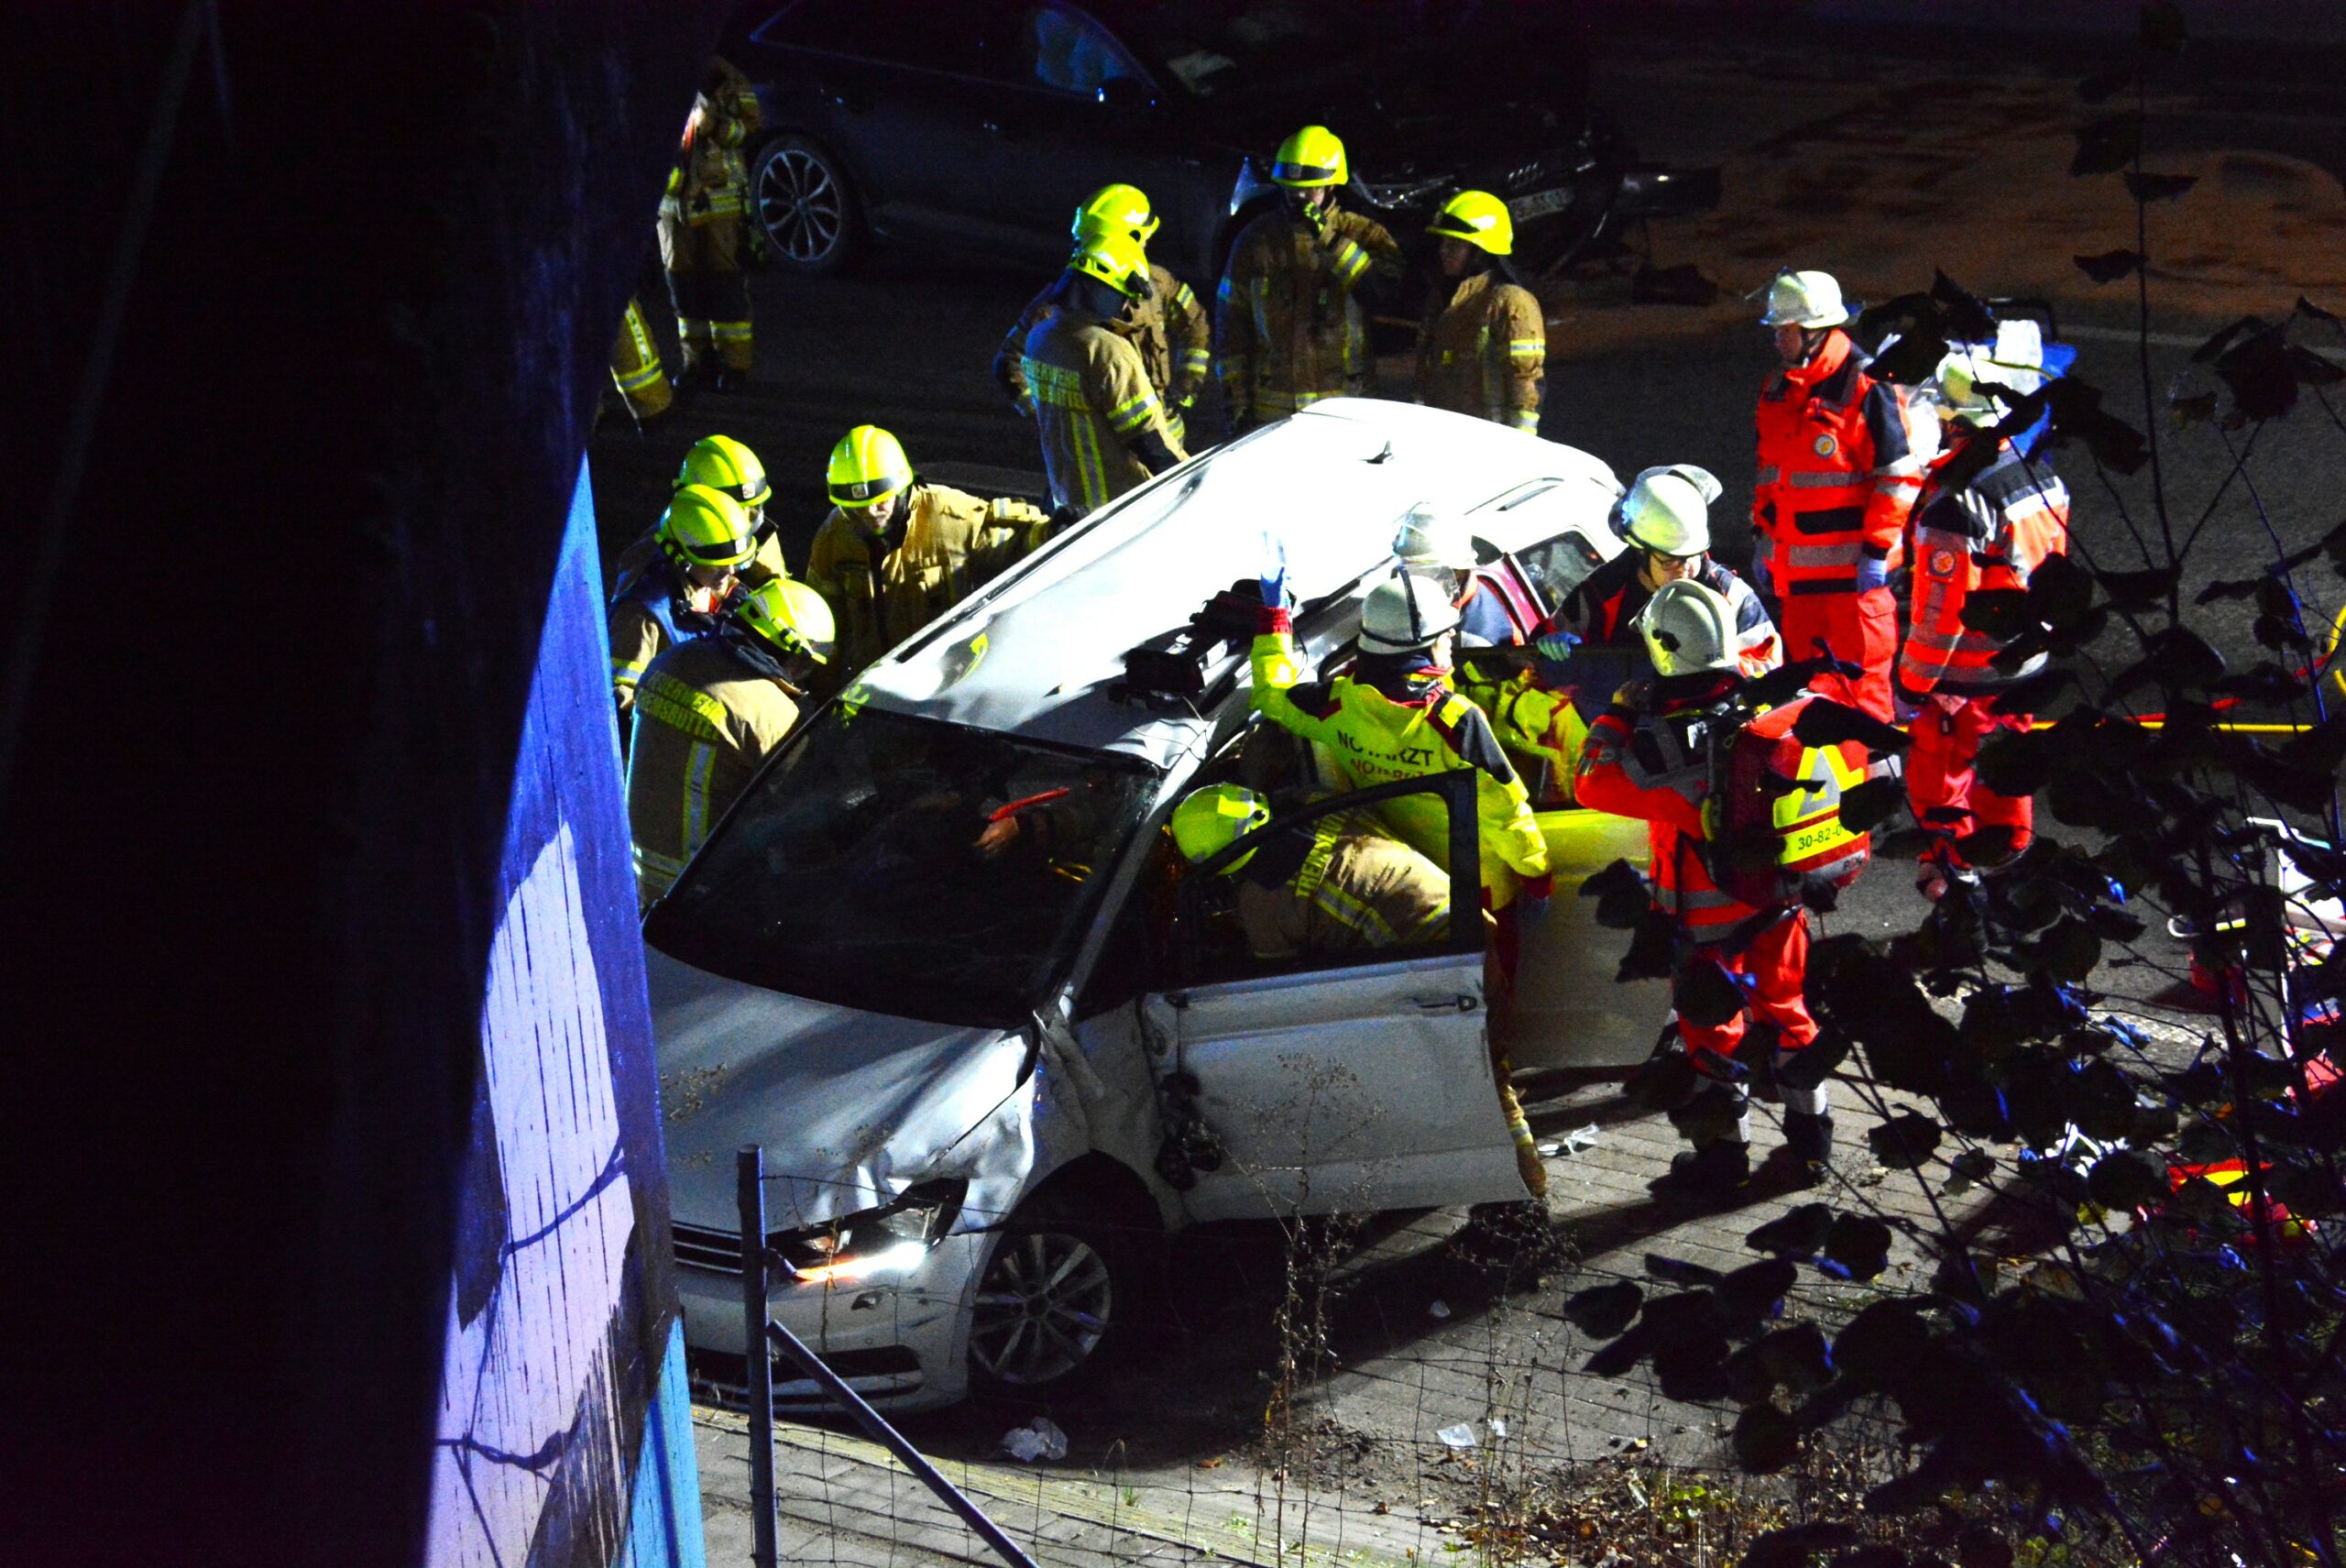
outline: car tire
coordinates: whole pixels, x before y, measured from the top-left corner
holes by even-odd
[[[968,1343],[970,1376],[974,1391],[991,1398],[1025,1399],[1071,1395],[1094,1389],[1108,1376],[1124,1345],[1135,1336],[1133,1321],[1141,1299],[1138,1234],[1062,1193],[1046,1192],[1020,1207],[1005,1223],[975,1288]]]
[[[854,189],[841,161],[827,148],[801,136],[783,136],[765,144],[754,159],[749,177],[751,214],[768,238],[773,266],[781,269],[814,275],[834,273],[848,266],[861,249],[861,235]]]

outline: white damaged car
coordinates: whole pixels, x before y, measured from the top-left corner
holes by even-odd
[[[764,1148],[773,1313],[878,1406],[918,1409],[959,1400],[973,1381],[1027,1391],[1060,1387],[1096,1368],[1132,1316],[1139,1237],[1213,1219],[1513,1201],[1524,1195],[1492,1083],[1470,815],[1453,837],[1454,931],[1429,946],[1272,966],[1249,957],[1205,878],[1184,878],[1162,825],[1189,789],[1232,774],[1250,709],[1245,639],[1187,630],[1201,605],[1283,546],[1306,657],[1326,661],[1348,650],[1365,593],[1387,574],[1397,520],[1420,500],[1455,509],[1549,604],[1619,548],[1606,522],[1619,484],[1589,455],[1443,411],[1340,399],[1191,460],[1093,515],[876,663],[772,759],[645,925],[686,1337],[703,1388],[740,1397],[747,1332],[740,1292],[735,1151]],[[1620,855],[1643,856],[1643,825],[1568,808],[1540,815],[1558,869],[1559,895],[1527,928],[1523,986],[1507,1022],[1516,1067],[1634,1062],[1645,1054],[1665,1006],[1655,987],[1614,984],[1619,935],[1593,932],[1574,884]],[[815,1408],[822,1397],[785,1365],[776,1371],[777,1405]]]

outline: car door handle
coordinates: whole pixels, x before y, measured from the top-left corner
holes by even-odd
[[[1479,1007],[1479,999],[1470,993],[1444,993],[1446,994],[1412,996],[1409,1000],[1413,1006],[1422,1012],[1471,1014]]]

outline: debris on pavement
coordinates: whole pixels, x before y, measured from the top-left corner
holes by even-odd
[[[1063,1460],[1069,1453],[1069,1440],[1065,1432],[1046,1417],[1036,1416],[1025,1426],[1014,1428],[1003,1437],[1000,1447],[1022,1462],[1032,1463],[1039,1459],[1052,1461]]]
[[[1461,1423],[1438,1430],[1437,1437],[1448,1448],[1453,1451],[1464,1451],[1477,1447],[1477,1438],[1472,1423]]]
[[[1451,1310],[1444,1300],[1437,1299],[1429,1304],[1427,1310],[1429,1316],[1440,1321],[1446,1321],[1452,1316]]]

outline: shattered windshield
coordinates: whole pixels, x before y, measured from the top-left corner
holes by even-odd
[[[1157,776],[1144,766],[1093,753],[1050,749],[996,734],[866,707],[850,715],[836,706],[820,716],[757,781],[645,924],[646,941],[684,962],[729,978],[811,999],[940,1023],[1016,1027],[1041,1003],[1087,926],[1104,883],[1146,812]]]

